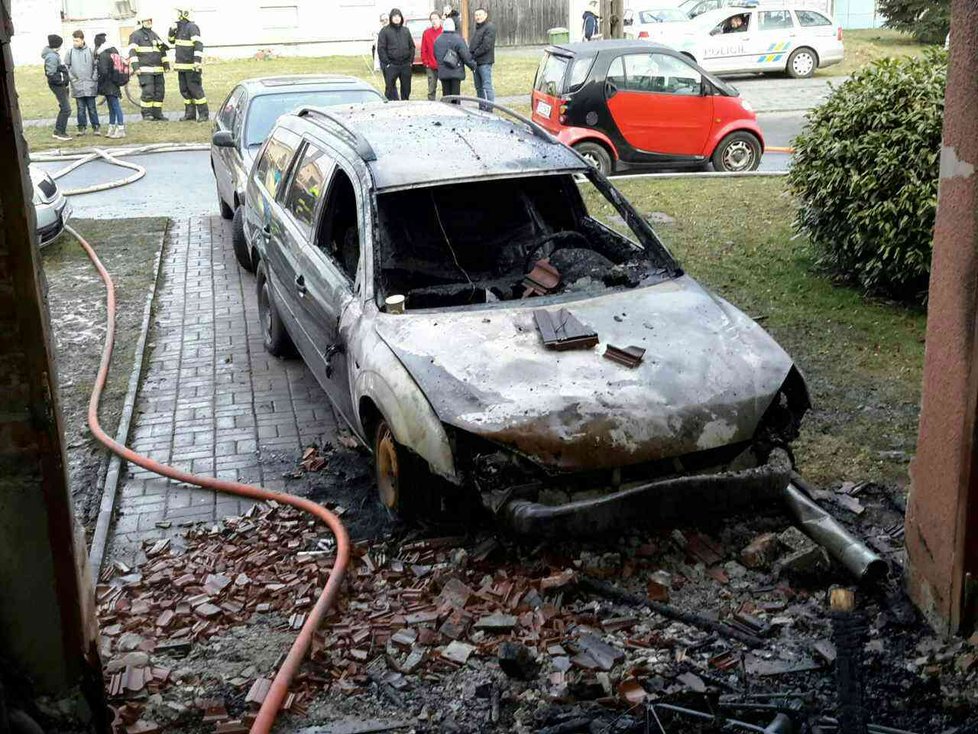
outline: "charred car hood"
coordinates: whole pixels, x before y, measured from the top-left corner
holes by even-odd
[[[762,328],[734,307],[709,293],[688,275],[656,285],[545,305],[539,300],[503,308],[379,315],[375,329],[409,371],[445,424],[512,448],[549,469],[571,471],[622,466],[681,455],[749,440],[792,367],[791,358]],[[565,306],[577,319],[597,331],[601,343],[593,349],[558,352],[544,347],[532,314],[537,307],[553,311]],[[631,369],[601,356],[608,343],[619,347],[636,346],[646,349],[642,363]]]

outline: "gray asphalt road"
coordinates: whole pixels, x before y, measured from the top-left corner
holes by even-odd
[[[799,134],[804,127],[806,112],[802,111],[792,112],[758,113],[758,122],[764,135],[766,146],[789,147],[794,137]]]
[[[147,174],[141,180],[124,187],[103,192],[73,196],[71,200],[75,218],[115,218],[149,216],[163,216],[179,218],[218,213],[215,184],[209,163],[209,155],[205,150],[135,156],[132,160],[146,168]],[[78,188],[127,177],[132,171],[97,161],[83,166],[58,181],[62,188]],[[61,163],[38,164],[50,172],[65,167]]]

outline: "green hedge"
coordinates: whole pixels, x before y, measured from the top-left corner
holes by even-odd
[[[788,182],[800,205],[795,225],[809,237],[815,248],[819,264],[836,276],[872,292],[906,300],[925,301],[936,209],[947,59],[945,51],[928,51],[923,58],[883,59],[858,72],[835,89],[827,101],[810,113],[807,126],[794,143],[796,151]]]

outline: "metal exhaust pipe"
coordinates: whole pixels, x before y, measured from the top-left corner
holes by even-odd
[[[861,581],[873,582],[883,579],[888,573],[887,563],[860,540],[850,533],[826,511],[812,499],[807,484],[796,474],[792,474],[792,478],[784,490],[784,501],[802,531],[827,551],[831,557],[841,564]]]

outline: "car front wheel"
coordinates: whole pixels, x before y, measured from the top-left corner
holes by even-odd
[[[712,160],[715,170],[722,172],[731,172],[738,173],[756,170],[759,166],[761,155],[761,147],[757,138],[748,132],[736,132],[729,135],[722,140],[713,153]]]
[[[259,263],[257,271],[257,292],[259,319],[265,349],[274,356],[284,358],[295,356],[296,351],[293,343],[285,328],[278,311],[267,276],[264,263]]]
[[[378,421],[374,435],[374,451],[375,473],[380,503],[392,516],[408,519],[424,515],[434,516],[438,512],[437,495],[433,479],[423,459],[413,454],[397,441],[391,428],[385,418]]]
[[[816,53],[812,49],[806,48],[798,48],[788,58],[786,70],[789,75],[794,78],[808,78],[812,77],[818,67],[818,61]]]
[[[608,152],[602,145],[592,142],[582,142],[574,146],[574,150],[578,152],[586,161],[604,175],[610,175],[613,171],[613,162]]]
[[[250,273],[254,273],[256,269],[251,257],[250,249],[245,236],[244,227],[244,207],[240,206],[234,210],[232,224],[232,245],[235,256],[240,266],[246,271]]]

